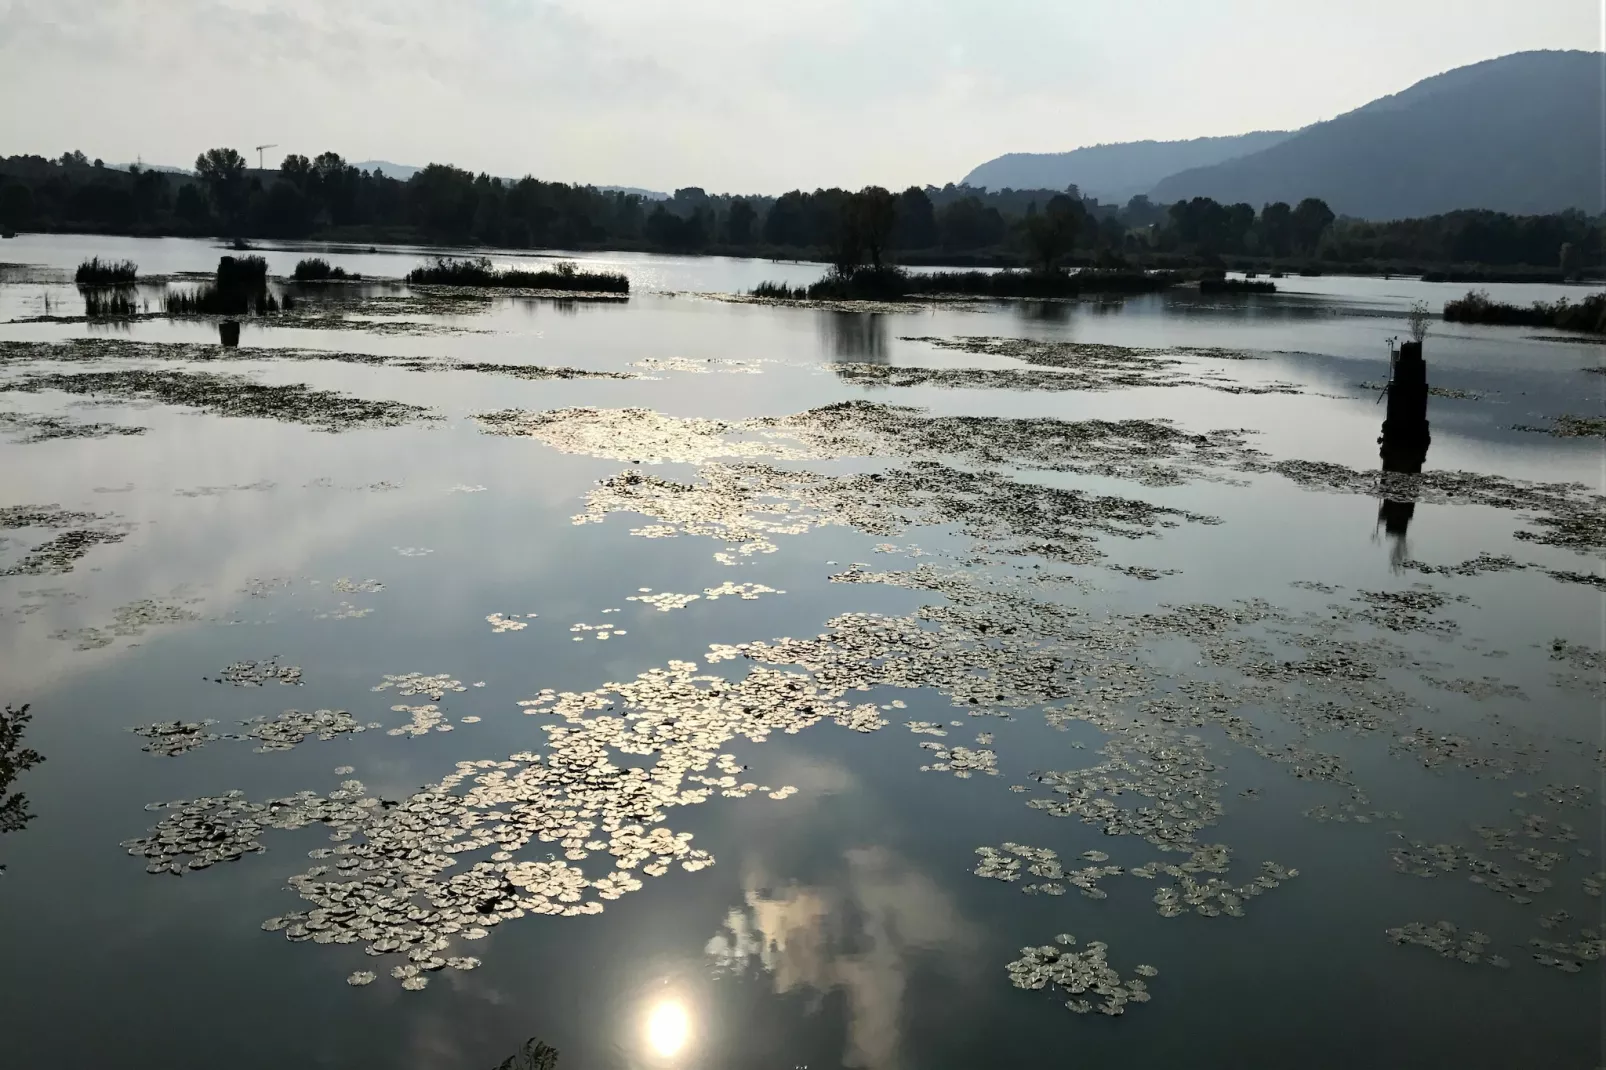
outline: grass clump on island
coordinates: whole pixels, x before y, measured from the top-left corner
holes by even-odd
[[[628,277],[622,273],[581,271],[573,262],[558,262],[551,270],[529,271],[513,268],[497,271],[488,258],[465,259],[440,257],[433,264],[413,269],[406,277],[407,283],[476,287],[517,288],[628,294],[630,289]]]
[[[131,260],[115,261],[103,261],[95,257],[80,263],[75,273],[75,283],[82,285],[128,284],[135,282],[137,275],[137,264]]]
[[[1201,294],[1268,293],[1276,293],[1277,289],[1276,283],[1268,279],[1232,279],[1221,277],[1204,277],[1199,280],[1199,289]]]
[[[1606,335],[1606,294],[1595,293],[1576,303],[1564,298],[1552,303],[1536,301],[1528,307],[1491,300],[1487,292],[1474,290],[1461,299],[1446,302],[1442,315],[1446,321],[1500,325],[1547,327]]]
[[[1011,270],[910,272],[895,266],[864,266],[852,269],[833,268],[825,277],[808,286],[790,287],[783,283],[763,282],[751,292],[751,296],[784,300],[895,300],[925,296],[948,295],[996,298],[1058,298],[1103,293],[1136,294],[1162,291],[1182,281],[1182,276],[1176,272],[1120,269],[1085,269],[1074,272],[1045,272]]]
[[[342,267],[332,266],[322,258],[308,258],[298,261],[294,270],[294,279],[299,282],[313,282],[351,280],[360,280],[362,275],[354,273],[349,273]]]

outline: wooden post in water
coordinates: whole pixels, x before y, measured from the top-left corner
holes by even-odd
[[[1428,386],[1421,342],[1409,341],[1401,344],[1391,367],[1391,376],[1387,391],[1387,414],[1382,429],[1385,459],[1392,443],[1403,447],[1420,445],[1424,448],[1430,439],[1427,411]]]

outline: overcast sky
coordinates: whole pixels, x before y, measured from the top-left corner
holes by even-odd
[[[350,160],[439,161],[498,174],[664,189],[696,184],[714,191],[777,193],[793,187],[940,184],[1005,151],[1059,151],[1099,142],[1181,138],[1295,127],[1334,115],[1456,66],[1524,49],[1601,47],[1602,0],[571,0],[0,0],[0,155],[81,149],[92,157],[187,165],[206,147],[277,144],[268,156],[336,150]]]

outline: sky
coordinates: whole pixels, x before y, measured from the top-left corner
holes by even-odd
[[[1002,152],[1062,151],[1089,144],[1287,129],[1329,118],[1443,70],[1520,50],[1603,47],[1601,0],[761,0],[0,0],[0,156],[80,149],[91,157],[187,166],[208,146],[233,146],[255,162],[258,143],[271,143],[269,166],[288,153],[338,152],[350,161],[442,162],[500,175],[670,190],[690,184],[721,192],[776,193],[798,187],[944,184]]]

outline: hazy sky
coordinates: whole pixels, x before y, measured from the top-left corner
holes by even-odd
[[[798,186],[944,183],[1003,151],[1059,151],[1098,142],[1179,138],[1298,126],[1334,115],[1452,67],[1523,49],[1601,47],[1601,0],[760,0],[0,0],[0,155],[80,148],[92,157],[189,165],[206,146],[233,145],[255,160],[256,143],[277,142],[269,157],[334,150],[351,160],[440,161],[499,174],[665,189],[694,184],[718,191],[778,192]]]

